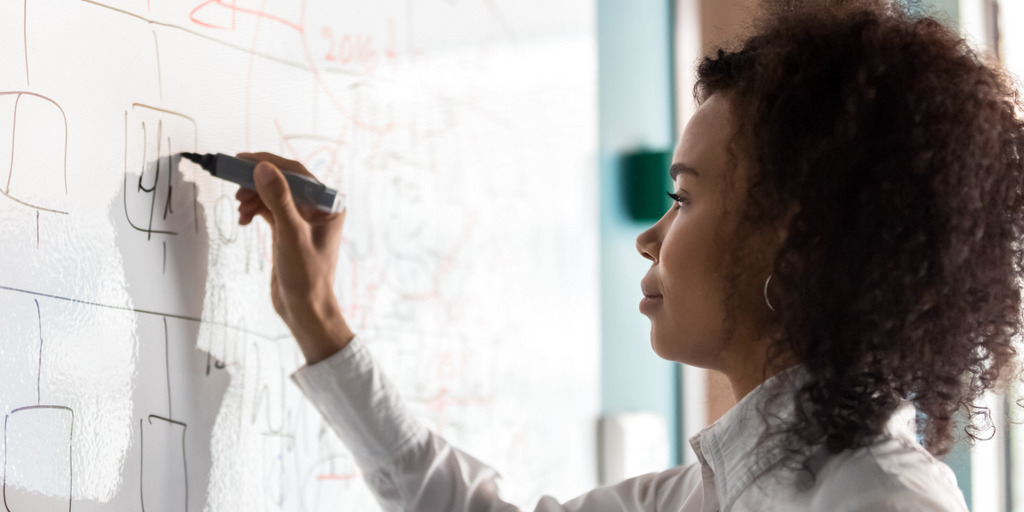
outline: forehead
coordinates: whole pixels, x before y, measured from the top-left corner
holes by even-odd
[[[687,123],[675,152],[673,162],[682,163],[699,171],[702,175],[721,175],[727,167],[730,159],[728,148],[735,130],[735,121],[733,115],[731,102],[728,97],[721,94],[714,94],[701,105]]]

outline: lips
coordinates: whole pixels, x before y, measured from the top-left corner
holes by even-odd
[[[648,298],[659,298],[663,295],[655,288],[642,280],[641,285],[641,290],[644,296]]]
[[[640,303],[640,313],[647,315],[652,314],[657,309],[661,302],[662,298],[661,292],[646,282],[642,281],[641,284],[641,289],[644,296]]]

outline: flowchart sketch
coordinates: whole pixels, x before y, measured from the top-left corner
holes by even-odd
[[[116,496],[121,482],[119,477],[131,439],[131,390],[134,371],[134,356],[130,314],[116,308],[90,306],[55,296],[48,297],[0,287],[0,352],[0,374],[5,382],[0,388],[0,414],[4,422],[2,434],[6,440],[0,447],[0,465],[4,475],[3,491],[8,503],[28,506],[27,510],[51,509],[58,502],[66,511],[69,504],[85,500],[104,501]]]
[[[72,502],[73,471],[74,411],[68,406],[47,404],[43,400],[44,353],[45,343],[41,308],[38,300],[33,300],[34,312],[22,317],[24,324],[37,329],[33,336],[24,330],[11,330],[12,334],[25,337],[21,341],[32,348],[38,347],[37,363],[34,367],[35,379],[35,404],[14,408],[5,415],[3,436],[4,444],[2,486],[4,503],[9,512],[45,510],[69,510]],[[29,301],[23,300],[22,305],[27,305]],[[28,491],[19,493],[14,490]]]
[[[143,511],[188,512],[189,492],[187,461],[187,424],[176,417],[174,411],[175,386],[172,373],[171,348],[171,332],[168,317],[147,317],[140,320],[142,357],[151,363],[156,362],[153,373],[147,376],[147,387],[154,389],[165,389],[166,402],[150,402],[151,412],[138,420],[138,435],[140,450],[139,478],[140,498]]]
[[[208,261],[208,245],[206,212],[210,206],[201,204],[198,197],[197,166],[182,165],[181,151],[194,151],[197,144],[197,124],[190,115],[140,103],[134,103],[122,112],[123,146],[123,168],[116,197],[108,204],[119,241],[117,248],[126,263],[125,272],[133,302],[139,309],[196,317],[201,314]]]
[[[191,345],[200,326],[197,320],[176,318],[152,312],[132,312],[138,336],[138,362],[145,370],[136,377],[132,397],[133,407],[130,449],[126,455],[121,471],[120,493],[96,508],[98,512],[107,510],[152,511],[173,511],[178,512],[203,510],[209,481],[207,469],[211,465],[210,433],[227,381],[225,373],[211,365],[211,374],[206,374],[207,355]]]
[[[0,440],[5,506],[0,511],[148,512],[323,512],[380,510],[352,455],[290,377],[306,360],[273,305],[274,231],[262,218],[240,227],[236,186],[180,158],[181,153],[273,152],[297,161],[347,198],[337,269],[323,276],[350,326],[367,343],[418,421],[503,473],[502,495],[526,506],[542,493],[567,499],[593,486],[592,420],[599,412],[597,219],[593,165],[596,155],[596,50],[590,1],[565,0],[554,10],[546,0],[490,0],[484,3],[383,0],[362,3],[305,0],[13,0],[0,3],[1,62],[7,71],[0,79]],[[578,362],[569,375],[553,367],[568,359]]]
[[[130,225],[149,240],[160,235],[174,236],[188,229],[198,232],[198,208],[197,194],[194,183],[185,183],[178,166],[181,152],[194,152],[197,145],[197,129],[195,120],[184,114],[142,104],[134,104],[125,114],[124,214]]]
[[[67,175],[68,143],[68,122],[63,108],[55,101],[42,95],[26,91],[0,92],[0,194],[29,208],[44,212],[66,214],[68,207],[68,179]]]

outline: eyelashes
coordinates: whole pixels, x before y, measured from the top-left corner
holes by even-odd
[[[667,192],[668,197],[669,197],[676,203],[680,206],[685,206],[691,203],[689,199],[681,196],[672,192]]]

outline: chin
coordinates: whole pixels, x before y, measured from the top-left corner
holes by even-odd
[[[687,343],[680,339],[666,340],[658,337],[652,329],[651,338],[651,346],[655,354],[665,360],[705,369],[714,369],[716,366],[714,357],[706,351],[699,350],[691,343]]]
[[[661,358],[669,361],[680,362],[685,362],[680,360],[683,354],[681,354],[678,346],[666,340],[660,340],[652,330],[651,337],[651,347],[654,353]]]

